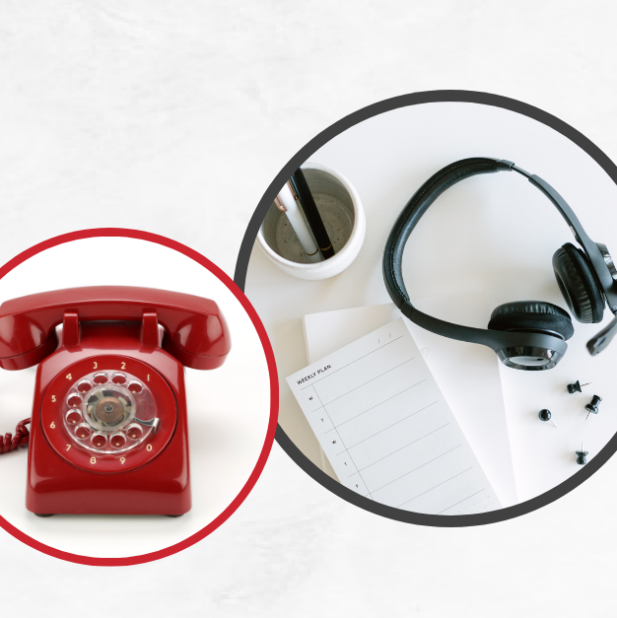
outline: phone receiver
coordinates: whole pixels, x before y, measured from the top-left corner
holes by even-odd
[[[30,295],[4,302],[0,307],[0,367],[9,370],[17,370],[33,366],[55,351],[58,345],[56,326],[64,324],[64,345],[79,343],[79,323],[102,321],[143,322],[142,344],[158,346],[158,323],[165,329],[162,347],[184,365],[196,369],[213,369],[222,365],[231,347],[230,335],[224,318],[214,301],[187,294],[148,288],[115,286],[94,286],[67,289]]]

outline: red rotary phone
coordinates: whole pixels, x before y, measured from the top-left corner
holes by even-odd
[[[183,365],[196,369],[213,369],[222,365],[231,347],[227,325],[215,302],[197,296],[148,288],[105,286],[76,288],[36,294],[7,301],[0,306],[0,368],[17,371],[38,364],[30,435],[26,508],[37,514],[159,514],[178,516],[191,509],[186,402]],[[20,422],[13,445],[25,442],[29,433]],[[63,325],[59,339],[55,327]]]

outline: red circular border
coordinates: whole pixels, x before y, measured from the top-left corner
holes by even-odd
[[[265,330],[255,310],[239,287],[221,269],[199,253],[180,243],[159,235],[143,231],[119,228],[96,228],[63,234],[37,244],[14,257],[0,268],[0,279],[26,260],[41,252],[56,246],[77,240],[100,237],[122,237],[142,240],[158,244],[177,251],[200,264],[225,284],[238,300],[250,318],[259,336],[267,361],[270,379],[270,416],[265,441],[254,469],[239,493],[223,512],[201,530],[186,539],[167,548],[138,556],[118,558],[98,558],[65,552],[46,545],[25,534],[0,516],[0,527],[27,545],[48,555],[70,562],[93,566],[127,566],[146,563],[172,555],[189,547],[209,535],[227,520],[239,507],[253,488],[262,472],[272,447],[277,426],[279,397],[278,378],[274,355]]]

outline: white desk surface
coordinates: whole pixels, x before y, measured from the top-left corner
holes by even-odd
[[[459,159],[480,155],[509,159],[553,185],[569,203],[594,241],[605,243],[617,257],[617,187],[595,161],[566,138],[538,122],[506,110],[468,103],[432,103],[392,111],[350,128],[310,157],[343,173],[357,189],[367,215],[367,235],[359,257],[346,271],[326,281],[306,282],[285,274],[269,261],[255,244],[247,273],[246,293],[263,319],[277,359],[281,393],[279,422],[293,441],[317,466],[322,467],[318,443],[283,379],[307,364],[300,317],[308,313],[390,302],[382,280],[381,267],[384,244],[397,215],[417,188],[437,170]],[[429,210],[411,236],[404,254],[403,271],[409,293],[416,298],[478,289],[488,290],[492,306],[515,300],[544,300],[567,308],[557,286],[551,264],[553,253],[566,242],[574,242],[571,233],[558,212],[538,190],[516,173],[499,173],[470,178],[448,190]],[[574,322],[575,334],[561,363],[549,372],[522,372],[500,367],[519,499],[523,501],[547,491],[579,470],[574,453],[583,443],[592,458],[617,431],[617,383],[610,372],[617,359],[617,342],[594,359],[587,353],[584,343],[602,327]],[[586,420],[584,406],[595,393],[603,398],[599,414]],[[594,383],[575,395],[567,394],[566,384],[577,380]],[[538,420],[537,413],[542,407],[552,410],[558,428]],[[604,324],[611,318],[607,310]]]

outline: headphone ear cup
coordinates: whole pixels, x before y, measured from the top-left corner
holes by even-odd
[[[584,323],[596,323],[601,321],[603,316],[605,301],[585,254],[571,243],[567,243],[554,254],[552,262],[557,282],[567,304],[578,321]]]
[[[492,314],[487,328],[492,330],[541,333],[556,336],[564,340],[570,339],[574,333],[574,328],[569,314],[561,308],[553,304],[539,301],[518,301],[498,306]]]

